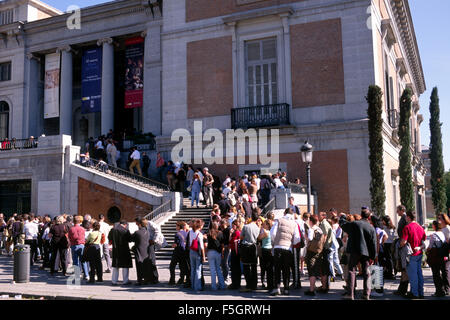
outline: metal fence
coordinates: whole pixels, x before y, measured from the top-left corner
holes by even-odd
[[[243,129],[255,127],[275,126],[282,125],[290,125],[289,116],[289,104],[284,103],[282,104],[277,104],[240,108],[236,108],[232,109],[231,118],[231,124],[233,129],[241,128]]]
[[[171,199],[165,202],[150,213],[144,217],[146,219],[151,221],[156,219],[165,213],[171,211],[171,205],[172,201]]]
[[[82,166],[93,169],[97,170],[104,173],[109,174],[118,178],[121,180],[127,181],[158,192],[166,192],[171,190],[168,185],[153,180],[130,172],[126,170],[116,167],[110,165],[105,162],[90,158],[88,159],[79,156],[75,163]]]
[[[15,150],[28,149],[37,148],[38,144],[38,139],[36,138],[31,138],[27,139],[14,139],[8,140],[10,139],[5,139],[0,141],[0,151],[11,150]]]

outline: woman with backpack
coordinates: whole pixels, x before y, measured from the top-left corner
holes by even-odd
[[[201,281],[202,271],[202,263],[206,263],[204,244],[203,239],[203,235],[201,231],[202,223],[200,219],[195,219],[192,226],[192,230],[190,230],[188,235],[189,239],[189,245],[190,251],[189,251],[191,271],[191,277],[192,289],[195,291],[200,291],[202,287]]]
[[[326,237],[319,226],[319,222],[317,216],[311,215],[309,219],[308,241],[306,257],[305,256],[310,283],[309,291],[305,291],[305,295],[311,296],[315,296],[315,286],[316,278],[321,278],[321,262],[320,257]]]

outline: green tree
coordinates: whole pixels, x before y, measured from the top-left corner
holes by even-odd
[[[443,212],[446,212],[447,203],[446,186],[444,179],[444,175],[445,171],[444,166],[442,148],[442,137],[441,128],[442,124],[440,121],[440,112],[438,92],[437,87],[434,87],[431,94],[430,111],[430,120],[429,124],[430,128],[430,150],[431,172],[432,200],[436,215]]]
[[[369,87],[368,94],[366,98],[368,105],[368,111],[369,147],[370,152],[369,155],[371,179],[370,183],[371,207],[375,214],[379,217],[385,215],[385,203],[386,199],[384,177],[383,148],[382,125],[383,125],[382,114],[382,91],[380,87],[374,85]]]
[[[447,200],[446,207],[448,211],[449,208],[450,210],[450,171],[444,174],[444,179],[446,187],[446,196]]]
[[[411,98],[412,94],[410,89],[406,88],[401,96],[400,105],[400,114],[398,135],[399,137],[401,148],[399,155],[399,175],[400,181],[399,185],[400,193],[400,203],[406,207],[407,211],[411,211],[415,210],[414,197],[414,191],[412,174],[411,155],[410,117],[411,117]]]

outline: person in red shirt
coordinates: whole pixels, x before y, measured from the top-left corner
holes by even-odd
[[[409,263],[407,265],[407,272],[411,288],[411,292],[407,294],[407,298],[416,299],[418,298],[423,299],[424,295],[424,283],[422,269],[421,265],[422,261],[423,251],[425,247],[424,241],[426,240],[426,235],[424,229],[416,221],[416,214],[413,210],[406,213],[406,220],[408,224],[404,227],[400,244],[400,247],[405,246],[408,242],[413,252],[410,257]]]
[[[81,275],[80,265],[80,261],[84,275],[83,278],[87,280],[89,275],[88,268],[88,262],[81,262],[81,259],[83,252],[85,244],[85,229],[80,225],[83,221],[83,216],[76,216],[74,220],[75,225],[69,229],[68,235],[71,247],[72,257],[73,263],[75,270],[75,275]]]

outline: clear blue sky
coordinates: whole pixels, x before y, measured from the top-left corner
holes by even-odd
[[[450,29],[450,21],[448,14],[450,11],[450,0],[409,0],[420,53],[426,81],[427,91],[421,96],[420,101],[421,108],[420,112],[425,117],[421,127],[421,144],[429,146],[429,106],[431,91],[434,86],[437,86],[439,91],[442,128],[444,152],[444,160],[446,170],[450,170],[450,147],[445,148],[450,144],[450,126],[448,122],[450,119],[450,89],[448,77],[450,74],[450,37],[448,33]],[[67,7],[74,4],[80,7],[86,7],[110,1],[94,0],[43,0],[44,2],[66,12]]]

